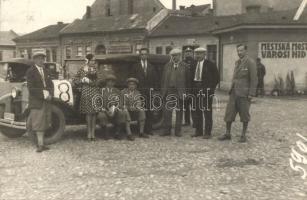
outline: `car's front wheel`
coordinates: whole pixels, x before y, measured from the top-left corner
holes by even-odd
[[[52,105],[51,116],[52,114],[51,121],[51,127],[45,132],[44,139],[44,144],[49,145],[47,144],[52,144],[58,142],[62,137],[64,133],[65,129],[66,121],[65,123],[65,118],[64,114],[61,109],[54,105]],[[29,136],[33,141],[37,142],[36,136],[34,132],[32,131],[27,133],[29,134]]]

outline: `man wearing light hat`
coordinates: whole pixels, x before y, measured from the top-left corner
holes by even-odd
[[[148,138],[148,137],[144,132],[146,115],[145,110],[145,101],[141,101],[144,97],[137,88],[139,83],[139,80],[135,78],[128,78],[127,81],[127,86],[128,87],[123,90],[122,89],[124,113],[126,117],[127,123],[126,121],[127,129],[126,127],[127,133],[129,138],[133,140],[134,139],[132,136],[130,126],[132,119],[137,119],[139,127],[139,136],[142,138]]]
[[[27,125],[28,131],[32,131],[36,133],[37,139],[37,152],[39,153],[43,151],[50,149],[44,145],[44,136],[45,132],[51,125],[51,106],[49,102],[52,98],[53,92],[53,84],[51,80],[50,74],[47,69],[44,68],[44,64],[46,56],[45,50],[36,50],[33,54],[32,59],[33,57],[34,65],[26,72],[27,85],[29,92],[29,103],[28,108],[30,109],[30,113],[27,120]]]
[[[207,59],[206,60],[207,51],[204,47],[200,47],[194,50],[195,54],[196,61],[194,63],[191,68],[191,79],[193,95],[196,97],[196,104],[194,112],[194,124],[196,129],[195,134],[191,137],[198,137],[203,136],[204,139],[208,139],[211,138],[213,122],[212,115],[212,103],[215,91],[216,88],[219,82],[219,73],[217,67],[214,63]],[[203,120],[205,117],[205,133],[203,133]]]
[[[106,86],[101,90],[102,100],[104,110],[100,111],[97,117],[98,121],[104,132],[104,136],[106,140],[110,139],[110,135],[107,129],[107,125],[108,123],[112,123],[114,125],[115,131],[114,135],[115,139],[121,140],[123,138],[123,134],[122,134],[125,129],[125,117],[123,112],[122,111],[122,105],[121,101],[122,95],[120,90],[114,87],[117,79],[115,75],[111,74],[107,74],[105,78]]]
[[[171,59],[169,63],[164,66],[164,70],[162,75],[161,86],[161,93],[165,103],[164,112],[164,133],[160,136],[167,136],[171,135],[172,121],[172,114],[173,110],[176,110],[176,119],[175,132],[175,136],[181,137],[181,130],[183,114],[183,99],[187,92],[187,88],[189,88],[189,71],[187,65],[181,60],[181,56],[182,52],[180,49],[176,48],[170,52]]]

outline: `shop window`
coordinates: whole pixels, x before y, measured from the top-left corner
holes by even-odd
[[[159,47],[156,47],[156,54],[162,54],[163,53],[163,49],[160,45]]]
[[[86,46],[86,55],[87,55],[92,53],[92,49],[91,46]]]
[[[46,62],[50,62],[51,60],[50,61],[51,57],[51,53],[49,49],[47,49],[46,52]]]
[[[102,55],[106,54],[106,47],[103,45],[98,45],[95,50],[95,54],[98,55]]]
[[[134,12],[133,7],[134,7],[133,3],[134,4],[133,0],[128,0],[128,14],[133,14]]]
[[[52,50],[52,62],[57,62],[57,50],[58,49],[54,48]]]
[[[0,61],[4,60],[3,59],[3,53],[4,52],[0,51]]]
[[[165,50],[166,54],[168,55],[171,51],[173,48],[171,46],[167,46]]]
[[[77,49],[77,55],[78,57],[82,57],[83,55],[83,48],[80,46],[78,46]]]
[[[215,63],[217,62],[217,45],[207,45],[207,56],[208,60],[209,60]]]
[[[72,57],[72,48],[68,46],[68,48],[67,46],[65,52],[66,58],[67,59],[71,59]]]

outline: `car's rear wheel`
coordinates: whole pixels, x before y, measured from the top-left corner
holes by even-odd
[[[9,127],[1,127],[1,128],[0,132],[4,135],[9,138],[18,138],[23,136],[26,132],[26,130],[13,128]]]

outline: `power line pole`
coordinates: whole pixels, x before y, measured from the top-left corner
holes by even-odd
[[[301,16],[307,4],[307,0],[303,0],[295,15],[293,20],[295,21],[299,20],[299,19]]]

